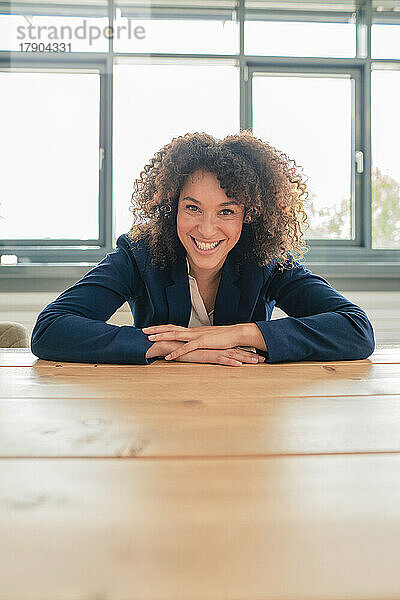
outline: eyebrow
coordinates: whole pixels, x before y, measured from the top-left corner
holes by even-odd
[[[233,204],[238,205],[239,205],[239,202],[232,200],[230,201],[228,201],[220,203],[219,206],[224,206]],[[189,200],[194,202],[198,204],[201,204],[201,202],[192,197],[188,196],[187,196],[183,198],[183,201]]]

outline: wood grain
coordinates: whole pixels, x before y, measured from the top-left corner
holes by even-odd
[[[13,349],[0,349],[0,367],[5,366],[30,366],[34,365],[37,367],[45,366],[45,367],[58,365],[61,361],[47,361],[39,359],[28,349],[22,348],[15,348]],[[377,348],[373,354],[367,360],[373,364],[380,363],[400,363],[400,346],[387,344]],[[351,364],[365,361],[329,361],[324,362],[308,361],[302,361],[301,363],[304,367],[323,364],[331,365],[340,364],[347,362]],[[88,363],[67,363],[63,362],[62,364],[67,364],[74,367],[88,366]],[[105,364],[98,363],[98,368],[107,367],[118,367],[121,365]],[[151,367],[159,365],[160,363],[165,364],[165,360],[155,361],[155,362],[147,366]],[[296,365],[300,363],[285,363],[288,365]]]
[[[376,396],[341,397],[244,399],[236,401],[208,398],[203,400],[167,399],[163,401],[150,399],[126,401],[109,399],[72,401],[66,398],[25,400],[0,400],[0,457],[136,457],[159,458],[165,457],[256,456],[291,454],[400,452],[400,395],[380,397]]]
[[[370,359],[360,361],[266,364],[231,367],[157,361],[150,366],[65,363],[38,360],[27,350],[0,352],[0,600],[397,600],[400,596],[400,346],[378,349]]]
[[[0,465],[0,547],[2,574],[0,581],[0,600],[125,600],[129,598],[175,600],[228,598],[237,600],[282,599],[394,599],[400,596],[400,456],[381,456],[311,457],[149,461],[137,460],[1,460]]]
[[[161,361],[150,366],[140,366],[136,365],[115,367],[87,365],[77,368],[61,362],[59,367],[1,367],[0,372],[0,398],[43,398],[95,399],[134,400],[150,400],[167,401],[171,399],[204,401],[213,398],[230,402],[262,400],[269,398],[296,397],[392,395],[400,390],[400,364],[372,364],[367,361],[339,363],[335,365],[321,364],[311,365],[305,368],[300,362],[295,365],[277,364],[244,365],[240,367],[183,363],[170,364]]]

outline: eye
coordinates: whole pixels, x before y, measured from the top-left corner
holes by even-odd
[[[220,212],[228,211],[228,213],[223,213],[227,216],[230,215],[235,214],[233,210],[231,209],[225,208],[227,209],[222,209],[222,211]]]
[[[193,208],[197,210],[199,208],[195,205],[191,204],[188,204],[184,207],[189,209],[193,212],[195,212],[190,209],[194,209]]]

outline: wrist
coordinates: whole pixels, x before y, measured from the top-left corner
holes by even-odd
[[[157,357],[161,355],[162,351],[163,342],[154,342],[147,351],[146,353],[146,357],[147,359]]]
[[[147,350],[146,354],[146,358],[164,357],[185,342],[175,341],[159,341],[153,343],[151,347]]]
[[[267,352],[267,349],[265,341],[261,332],[257,325],[254,323],[242,323],[237,325],[239,334],[238,336],[239,340],[238,346],[244,346],[253,347],[260,350]]]

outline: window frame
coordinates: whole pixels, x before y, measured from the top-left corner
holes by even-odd
[[[111,196],[108,192],[110,185],[110,152],[106,151],[110,125],[106,107],[109,95],[109,83],[107,75],[107,62],[104,55],[84,53],[57,56],[49,53],[45,55],[35,54],[34,59],[16,54],[10,61],[11,66],[6,64],[4,57],[0,56],[0,72],[39,72],[61,72],[65,70],[88,72],[99,72],[100,94],[99,119],[99,161],[101,148],[104,152],[101,170],[99,165],[99,196],[98,200],[99,216],[99,238],[87,240],[75,239],[43,239],[0,240],[0,254],[15,254],[20,258],[26,258],[20,264],[63,262],[69,263],[80,262],[84,259],[89,262],[100,260],[104,255],[104,248],[111,248],[112,234],[110,227],[112,212]]]
[[[154,59],[175,59],[179,62],[187,60],[236,61],[240,76],[240,128],[252,129],[251,83],[254,73],[262,71],[309,72],[340,72],[350,74],[356,84],[352,126],[355,148],[364,152],[364,170],[362,174],[355,173],[354,159],[352,165],[355,189],[355,240],[307,239],[310,249],[303,262],[325,273],[340,277],[362,277],[399,278],[400,249],[372,249],[371,244],[371,73],[373,66],[400,68],[400,59],[371,59],[371,31],[373,16],[372,0],[368,0],[350,13],[328,11],[276,11],[246,9],[244,0],[238,0],[236,9],[228,12],[237,20],[239,32],[239,53],[227,55],[215,54],[187,54],[115,52],[111,36],[107,53],[88,52],[51,55],[30,54],[11,51],[0,51],[0,69],[30,68],[55,69],[97,68],[100,73],[100,147],[105,149],[103,168],[100,172],[99,203],[100,234],[98,240],[48,240],[36,240],[0,241],[0,254],[16,254],[19,258],[26,257],[25,261],[1,270],[2,277],[19,277],[35,273],[34,277],[60,277],[60,268],[65,267],[65,272],[85,272],[115,248],[113,225],[112,144],[113,118],[113,66],[119,57],[150,57]],[[337,22],[348,18],[350,14],[356,14],[356,57],[340,58],[253,56],[244,54],[245,19],[276,18],[287,20],[300,19],[311,21],[331,20]],[[205,10],[171,10],[150,11],[153,18],[195,18],[226,19],[228,14],[225,8]],[[107,11],[109,21],[113,23],[116,7],[113,0],[108,0]],[[400,24],[400,14],[396,17],[391,14],[390,18]],[[75,14],[78,9],[76,5],[72,8]]]
[[[265,65],[265,60],[260,67],[255,63],[248,63],[247,93],[249,128],[253,130],[252,113],[252,84],[254,75],[261,73],[270,73],[322,75],[348,75],[352,83],[352,105],[351,142],[353,159],[356,150],[363,150],[361,137],[359,113],[361,105],[362,66],[349,68],[348,66],[334,66],[324,60],[319,59],[304,67],[302,63],[292,61],[291,63],[277,63],[273,61]],[[355,226],[355,239],[348,240],[342,239],[313,238],[308,243],[314,247],[338,248],[345,247],[351,249],[362,246],[364,234],[360,217],[362,209],[363,185],[362,174],[356,172],[354,159],[352,160],[351,171],[352,196],[354,196]]]

